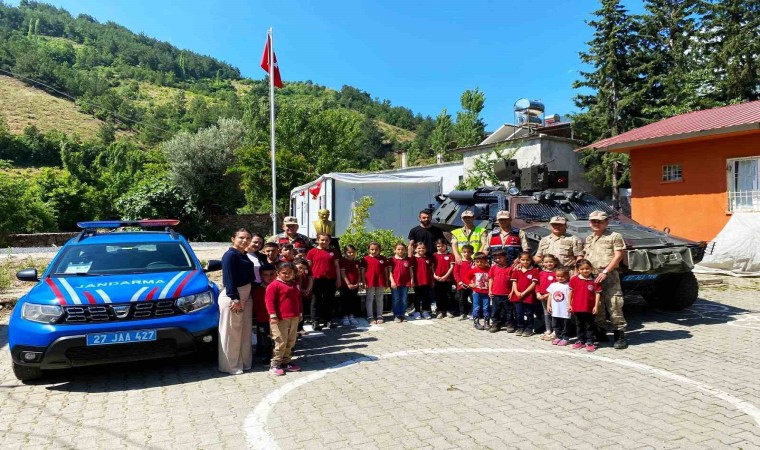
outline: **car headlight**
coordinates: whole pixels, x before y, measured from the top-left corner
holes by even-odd
[[[176,306],[181,310],[186,313],[198,310],[209,306],[213,304],[213,298],[211,292],[206,292],[198,294],[190,295],[178,298],[176,301]]]
[[[55,305],[44,305],[29,303],[25,303],[22,308],[21,317],[27,320],[40,323],[52,323],[58,320],[63,314],[63,310],[61,306]]]

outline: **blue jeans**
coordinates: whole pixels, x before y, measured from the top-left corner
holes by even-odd
[[[480,318],[482,312],[483,318],[490,318],[490,299],[488,294],[477,293],[473,291],[472,296],[473,303],[472,312],[472,318]]]
[[[517,326],[518,329],[533,329],[534,325],[534,305],[522,302],[514,303]]]
[[[405,315],[407,304],[407,299],[409,287],[405,286],[401,286],[391,290],[392,296],[392,310],[395,317],[402,317]]]

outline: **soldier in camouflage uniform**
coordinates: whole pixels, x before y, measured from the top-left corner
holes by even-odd
[[[549,222],[552,229],[552,234],[543,238],[539,241],[537,251],[534,257],[535,264],[540,264],[544,256],[548,254],[555,256],[559,266],[566,268],[570,270],[574,270],[576,261],[580,259],[583,255],[583,245],[577,237],[566,235],[567,225],[566,217],[556,216],[551,218]]]
[[[623,313],[624,298],[621,286],[619,273],[617,269],[624,256],[625,244],[622,236],[618,233],[607,230],[608,217],[605,212],[597,210],[589,215],[590,226],[593,231],[586,239],[585,248],[585,258],[589,260],[597,271],[597,275],[595,281],[601,285],[603,290],[602,297],[606,309],[610,311],[615,340],[614,349],[627,349],[625,334],[626,323]],[[600,341],[606,341],[606,316],[603,309],[596,316],[596,324],[600,333]]]

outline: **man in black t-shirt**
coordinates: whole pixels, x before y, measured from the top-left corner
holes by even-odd
[[[419,219],[420,225],[411,229],[408,236],[409,241],[408,250],[408,256],[413,257],[415,252],[414,251],[417,243],[421,242],[425,244],[427,249],[426,256],[431,257],[436,250],[435,242],[439,239],[443,239],[446,240],[442,230],[431,225],[431,211],[426,209],[419,212]]]

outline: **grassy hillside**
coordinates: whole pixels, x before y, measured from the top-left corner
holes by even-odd
[[[0,99],[2,99],[2,108],[0,108],[0,117],[4,118],[12,134],[20,134],[26,126],[33,125],[43,132],[50,131],[56,129],[70,135],[76,134],[85,139],[93,138],[103,122],[90,115],[82,113],[74,102],[55,97],[44,91],[27,85],[20,81],[10,77],[0,75]]]

